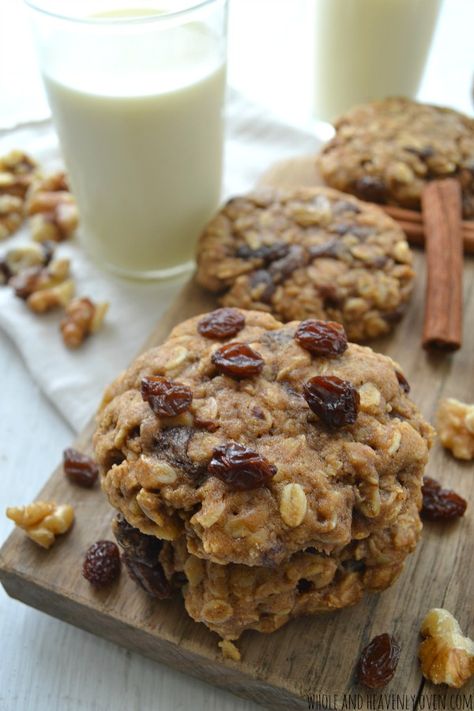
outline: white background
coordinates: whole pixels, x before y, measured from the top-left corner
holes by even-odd
[[[5,711],[76,711],[80,709],[126,711],[157,709],[161,711],[250,711],[259,707],[191,679],[28,608],[7,598],[2,589],[0,595],[0,710]],[[231,0],[229,55],[229,82],[254,100],[264,104],[290,121],[307,125],[311,75],[307,0]],[[35,386],[12,344],[0,332],[0,470],[2,478],[0,507],[31,501],[72,438],[71,430]],[[472,114],[471,91],[474,63],[474,0],[446,0],[419,96],[424,100],[450,105]],[[0,0],[0,131],[22,121],[45,118],[48,112],[40,84],[24,10],[19,0]],[[10,531],[10,523],[0,514],[0,540]]]

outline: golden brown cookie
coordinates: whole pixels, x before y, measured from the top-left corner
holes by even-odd
[[[474,219],[474,120],[451,109],[422,104],[405,98],[389,98],[384,100],[357,106],[339,118],[335,125],[336,135],[323,149],[319,162],[320,171],[328,185],[355,195],[364,200],[403,206],[419,210],[422,188],[427,181],[453,176],[459,180],[463,195],[463,210],[465,219]]]
[[[412,255],[402,231],[398,225],[380,209],[334,190],[320,187],[278,191],[267,189],[230,200],[204,230],[198,248],[198,282],[208,290],[220,293],[220,300],[223,305],[270,312],[281,320],[288,321],[312,317],[337,321],[344,324],[350,340],[360,341],[388,333],[402,316],[410,296],[413,282]]]
[[[395,523],[335,551],[329,555],[323,554],[312,548],[296,553],[277,567],[251,566],[229,564],[224,566],[196,557],[188,552],[184,536],[172,542],[161,542],[134,529],[120,515],[114,522],[114,532],[124,551],[125,563],[134,580],[151,595],[158,598],[175,596],[180,588],[189,615],[226,639],[237,639],[245,629],[253,629],[265,633],[275,631],[293,617],[330,611],[356,604],[366,592],[379,592],[391,585],[402,570],[405,558],[415,547],[422,527],[415,502],[410,501],[402,509]]]
[[[140,356],[107,390],[98,418],[94,441],[104,489],[112,505],[139,531],[172,542],[184,537],[189,554],[220,564],[272,567],[311,547],[326,555],[396,524],[408,504],[421,505],[421,482],[432,431],[408,396],[408,384],[392,359],[348,342],[340,325],[318,322],[281,324],[269,314],[228,309],[189,319],[175,328],[166,342]]]

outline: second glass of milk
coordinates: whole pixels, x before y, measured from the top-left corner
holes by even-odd
[[[314,0],[315,46],[315,78],[314,117],[327,121],[332,121],[356,104],[392,96],[415,97],[425,65],[442,0]]]
[[[126,277],[157,278],[173,276],[192,267],[197,236],[219,205],[221,191],[225,78],[227,0],[186,1],[134,0],[27,0],[36,12],[34,24],[45,85],[74,195],[77,200],[81,219],[80,236],[87,250],[105,266]]]

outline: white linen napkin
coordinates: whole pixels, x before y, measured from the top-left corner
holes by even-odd
[[[70,258],[78,295],[88,296],[95,301],[109,301],[110,307],[103,329],[76,351],[70,351],[63,346],[59,331],[60,314],[52,313],[40,316],[30,312],[22,301],[14,296],[10,288],[0,286],[0,326],[14,341],[34,380],[74,429],[78,432],[93,414],[106,384],[129,363],[175,296],[184,280],[149,283],[121,279],[101,270],[85,253],[74,238],[58,246],[57,256]],[[290,156],[317,151],[320,144],[314,133],[308,128],[284,125],[262,109],[246,101],[234,93],[230,93],[227,109],[224,199],[252,188],[260,175],[274,162]],[[50,121],[21,126],[0,137],[0,156],[13,148],[20,148],[31,154],[47,170],[55,170],[62,164],[56,135]],[[12,246],[29,240],[28,230],[24,228],[0,245],[0,255]]]

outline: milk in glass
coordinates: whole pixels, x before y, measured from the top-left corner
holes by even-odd
[[[225,82],[225,64],[211,29],[197,21],[182,25],[170,25],[159,35],[147,26],[130,38],[129,29],[118,24],[114,31],[104,33],[100,22],[96,28],[97,38],[84,47],[79,58],[77,43],[68,47],[68,35],[64,35],[64,53],[57,50],[43,63],[46,88],[81,218],[81,237],[89,251],[102,262],[123,273],[149,276],[173,274],[189,266],[194,254],[196,238],[220,203],[223,130],[222,116]],[[136,9],[130,14],[134,17],[150,14],[149,9],[140,13]],[[116,15],[125,16],[123,9]]]
[[[315,89],[314,112],[317,118],[331,121],[343,112],[357,104],[394,95],[415,97],[424,67],[433,32],[442,0],[315,0]]]

